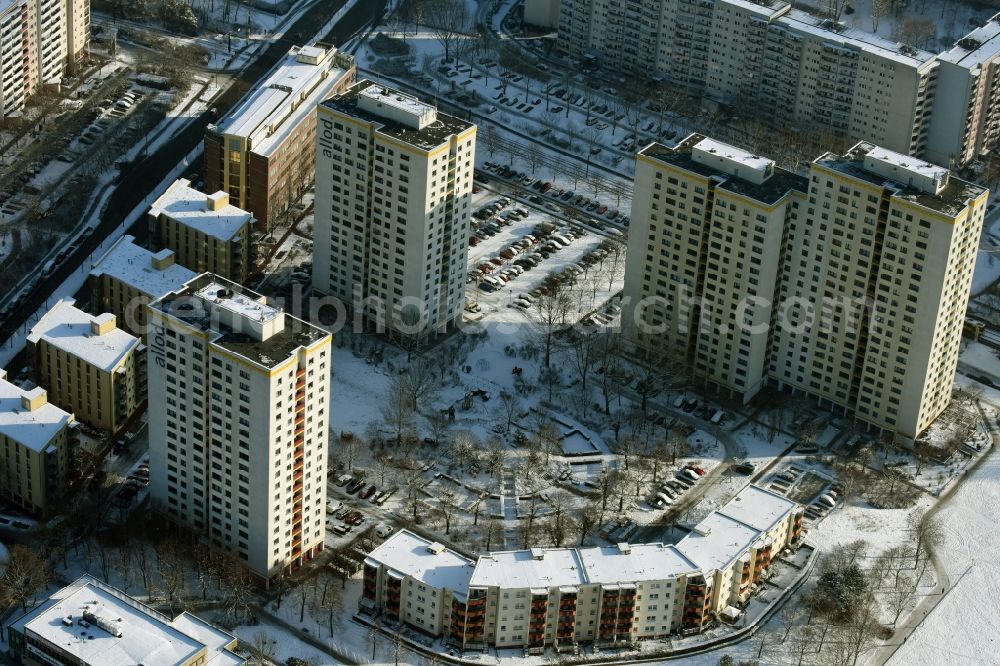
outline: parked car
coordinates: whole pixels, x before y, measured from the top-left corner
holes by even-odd
[[[374,495],[377,489],[373,483],[363,490],[358,496],[362,499],[368,499]]]

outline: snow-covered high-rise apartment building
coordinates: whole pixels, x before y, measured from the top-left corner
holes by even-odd
[[[766,159],[694,133],[673,148],[653,143],[638,153],[624,292],[623,334],[640,349],[655,356],[686,360],[686,372],[723,392],[747,402],[768,382],[813,396],[881,430],[911,439],[921,433],[948,406],[956,372],[959,348],[988,191],[955,177],[946,169],[863,142],[841,155],[828,153],[812,161],[807,178],[785,171]]]
[[[424,340],[447,332],[462,314],[470,224],[470,202],[473,180],[476,125],[443,113],[416,98],[365,79],[319,106],[317,149],[313,283],[317,290],[340,299],[349,308],[377,325],[380,321],[392,337],[410,342]]]
[[[151,486],[152,507],[168,519],[209,538],[212,544],[238,556],[252,572],[266,580],[294,569],[323,550],[331,360],[331,335],[266,303],[263,297],[218,276],[206,273],[147,305],[149,328],[147,336]]]

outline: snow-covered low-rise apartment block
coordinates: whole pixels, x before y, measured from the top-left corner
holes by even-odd
[[[70,445],[79,440],[73,415],[48,402],[46,391],[42,388],[24,389],[6,380],[6,372],[0,369],[0,498],[21,510],[36,516],[46,517],[59,507],[57,503],[63,498],[67,487],[70,462]]]
[[[78,666],[243,666],[247,660],[236,653],[237,638],[186,611],[172,619],[119,590],[88,576],[84,576],[50,596],[7,627],[7,642],[15,662],[27,666],[70,664]]]
[[[783,170],[768,159],[694,133],[674,147],[652,144],[638,153],[624,291],[623,336],[650,357],[681,359],[688,374],[723,393],[748,401],[768,383],[808,394],[882,431],[912,439],[929,426],[950,402],[988,190],[957,178],[946,169],[862,141],[842,155],[827,153],[812,162],[806,177]]]
[[[395,339],[420,342],[448,332],[459,322],[464,302],[475,150],[476,125],[440,112],[433,105],[366,79],[320,105],[317,144],[313,285],[316,290],[339,299],[346,307]]]
[[[148,214],[150,242],[154,250],[168,249],[173,251],[177,262],[199,273],[210,272],[242,284],[246,282],[251,270],[251,237],[254,221],[250,213],[230,203],[229,194],[221,191],[210,194],[203,193],[192,187],[188,179],[178,179],[154,202]]]
[[[123,327],[134,335],[145,338],[146,332],[146,305],[167,293],[179,289],[198,274],[176,263],[176,255],[172,250],[164,249],[155,253],[136,244],[134,236],[126,235],[120,239],[94,264],[89,276],[91,297],[90,306],[93,311],[112,313]]]
[[[584,548],[538,548],[490,553],[473,560],[403,529],[369,553],[364,563],[364,586],[359,608],[364,612],[401,622],[464,649],[517,648],[538,652],[548,646],[566,650],[579,643],[610,645],[701,631],[719,616],[735,617],[749,599],[781,550],[798,542],[801,535],[803,509],[788,498],[750,484],[722,508],[711,513],[676,544],[646,543]]]
[[[222,191],[228,194],[232,204],[252,213],[261,232],[269,232],[278,217],[300,198],[314,178],[315,160],[316,104],[352,85],[355,79],[354,56],[322,43],[292,48],[284,59],[230,111],[216,123],[207,127],[204,145],[205,189],[210,192]]]
[[[115,315],[108,313],[95,316],[76,308],[70,298],[56,303],[32,328],[27,337],[27,352],[39,385],[45,388],[52,403],[72,412],[83,423],[113,434],[124,428],[146,400],[146,372],[144,347],[138,338],[117,326]]]
[[[203,274],[148,305],[148,349],[150,491],[153,509],[173,522],[207,538],[214,545],[232,553],[265,583],[278,574],[294,570],[323,550],[331,363],[331,335],[266,303],[265,298],[217,275]]]
[[[610,68],[685,85],[707,97],[768,118],[778,126],[827,127],[852,140],[864,140],[904,154],[912,154],[949,167],[965,163],[995,148],[1000,140],[1000,93],[994,79],[1000,63],[1000,14],[959,41],[952,50],[936,54],[818,18],[786,1],[708,0],[560,0],[559,5],[559,35],[561,47],[576,57],[590,58]]]

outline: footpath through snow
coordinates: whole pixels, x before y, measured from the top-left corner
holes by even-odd
[[[994,449],[944,504],[937,515],[946,531],[945,542],[937,549],[938,558],[952,582],[952,588],[888,663],[892,666],[907,666],[913,664],[948,664],[955,666],[998,663],[1000,644],[996,628],[997,601],[1000,597],[1000,532],[996,529],[1000,518],[1000,458]]]

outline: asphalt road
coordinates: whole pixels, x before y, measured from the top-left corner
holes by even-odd
[[[210,109],[197,117],[171,141],[143,159],[130,165],[121,175],[121,180],[110,197],[95,231],[23,300],[0,325],[0,339],[6,339],[22,326],[60,284],[81,266],[102,241],[121,225],[128,215],[203,138],[205,127],[218,117],[218,113],[229,109],[286,54],[291,45],[314,41],[316,26],[323,24],[347,0],[321,0],[312,5],[288,30],[283,38],[272,43],[240,73],[234,77],[233,82],[215,99],[215,111]],[[334,44],[343,43],[356,33],[368,28],[382,16],[387,0],[358,2],[327,34],[317,37],[321,41]],[[146,238],[146,222],[143,216],[127,231],[141,242]]]

